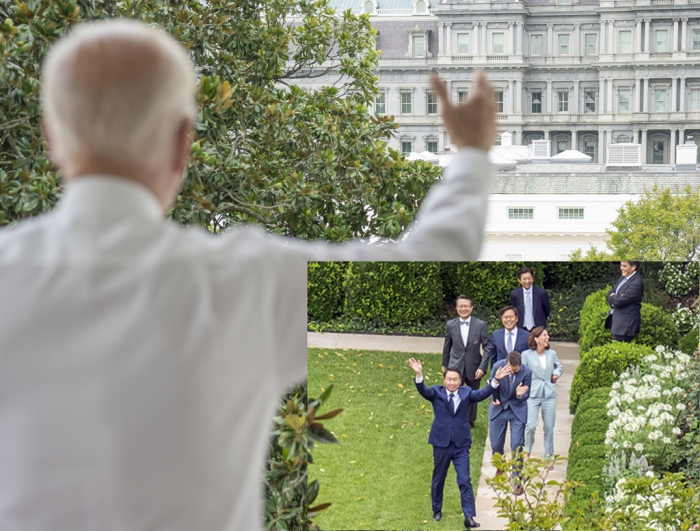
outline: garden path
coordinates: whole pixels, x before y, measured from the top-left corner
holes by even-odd
[[[431,353],[436,354],[442,352],[443,338],[432,338],[405,336],[386,336],[366,334],[322,333],[309,332],[307,342],[309,348],[337,348],[379,350],[413,353]],[[564,368],[564,372],[559,382],[557,404],[557,414],[554,437],[554,453],[567,457],[571,436],[571,425],[573,418],[568,409],[570,388],[574,373],[579,361],[579,346],[575,343],[552,342],[551,346],[556,352]],[[477,514],[476,520],[481,524],[481,530],[500,530],[505,529],[507,521],[497,516],[497,511],[494,505],[494,492],[486,483],[486,478],[495,476],[495,469],[491,463],[490,443],[487,441],[476,500]],[[542,423],[540,418],[532,453],[533,457],[541,456],[543,451],[543,438]],[[551,479],[562,480],[566,479],[566,461],[556,467],[550,474]],[[511,446],[507,437],[506,450]]]

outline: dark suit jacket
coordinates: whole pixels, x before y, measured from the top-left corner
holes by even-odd
[[[416,384],[418,392],[426,399],[432,403],[434,412],[434,420],[432,424],[428,442],[435,447],[447,447],[452,440],[457,447],[470,449],[471,445],[471,436],[468,418],[469,407],[471,403],[482,401],[492,394],[494,390],[490,383],[482,389],[475,391],[468,387],[461,386],[457,392],[461,401],[457,411],[453,413],[449,406],[447,392],[444,386],[438,385],[428,387],[422,382]]]
[[[490,359],[492,368],[494,367],[497,361],[504,360],[508,353],[505,342],[505,328],[497,330],[492,334],[491,340]],[[521,353],[529,348],[528,343],[529,332],[516,326],[517,333],[513,350]]]
[[[634,336],[639,332],[641,324],[641,304],[644,292],[644,286],[643,279],[639,272],[635,272],[629,280],[616,292],[619,280],[608,293],[606,297],[608,303],[614,310],[612,316],[611,330],[612,334],[620,336]],[[615,291],[615,295],[611,294]]]
[[[514,381],[512,386],[506,381],[510,378],[507,376],[500,380],[499,388],[494,391],[489,408],[489,419],[493,420],[503,411],[506,404],[512,409],[515,416],[523,423],[527,423],[527,399],[529,399],[532,376],[532,372],[529,367],[522,364],[518,373],[514,375]],[[520,383],[528,387],[528,391],[519,399],[516,395],[516,388]],[[506,364],[505,360],[501,360],[496,363],[491,372],[492,379],[498,369]],[[499,406],[494,406],[492,402],[497,400],[501,402]]]
[[[475,380],[476,369],[480,369],[486,373],[488,368],[491,343],[487,325],[482,321],[472,316],[469,328],[468,340],[466,347],[463,342],[460,329],[460,321],[458,317],[447,322],[445,339],[443,349],[442,366],[460,371],[462,375],[470,380]],[[463,361],[458,367],[454,363],[450,365],[453,352],[458,355],[465,351]],[[483,347],[483,355],[480,348]]]
[[[551,311],[550,299],[545,289],[534,285],[531,287],[533,294],[533,315],[535,326],[546,326],[547,319]],[[518,314],[518,319],[517,326],[521,329],[524,325],[525,307],[523,289],[524,288],[520,287],[511,292],[510,301],[510,305],[516,307]]]

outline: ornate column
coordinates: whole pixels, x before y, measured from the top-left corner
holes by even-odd
[[[642,43],[642,22],[639,18],[636,22],[635,35],[636,36],[635,41],[635,53],[642,53],[642,47],[641,49]]]
[[[547,24],[547,52],[546,57],[551,58],[553,55],[553,24]]]
[[[514,23],[510,22],[508,24],[508,32],[507,30],[508,38],[508,46],[507,55],[514,55],[515,53],[514,49],[515,45],[514,31],[515,27],[514,28]]]
[[[580,111],[580,107],[579,84],[579,80],[574,80],[573,99],[572,113],[579,113]]]
[[[643,129],[641,133],[642,133],[641,143],[642,147],[641,148],[641,156],[642,164],[647,164],[647,130]]]
[[[608,47],[608,53],[613,53],[615,52],[614,45],[614,21],[610,20],[608,24],[609,38],[607,41]]]
[[[523,24],[522,22],[518,22],[517,24],[516,22],[517,29],[516,33],[517,37],[516,42],[516,54],[521,55],[523,54],[522,47],[522,41],[523,37],[522,36]]]
[[[546,85],[546,109],[550,114],[554,112],[552,109],[553,109],[553,99],[552,82],[547,80]]]
[[[640,104],[641,98],[641,81],[640,77],[635,79],[634,108],[633,108],[634,112],[641,112],[641,108]]]
[[[671,112],[676,112],[677,108],[677,78],[673,76],[672,80],[671,97]]]
[[[612,114],[614,113],[613,98],[613,93],[614,89],[613,88],[612,79],[607,80],[607,82],[608,87],[607,88],[607,112],[608,114]]]
[[[452,23],[447,23],[446,26],[447,51],[447,55],[451,57],[453,55],[452,52]]]
[[[683,145],[685,142],[685,129],[680,129],[679,132],[679,145]]]
[[[445,54],[444,37],[444,28],[445,24],[443,23],[438,23],[438,42],[439,46],[438,55],[440,56],[444,56]]]
[[[688,18],[684,18],[682,19],[682,23],[681,40],[680,51],[686,51],[687,49],[687,26]]]
[[[648,112],[647,107],[648,109],[648,93],[647,95],[648,78],[642,79],[641,98],[641,105],[640,112]]]
[[[600,47],[599,54],[602,54],[606,52],[606,39],[607,35],[606,28],[606,22],[601,20],[600,25]]]
[[[603,164],[607,161],[605,159],[606,153],[606,144],[605,131],[599,127],[598,132],[598,150],[599,158],[598,162]]]
[[[522,114],[521,106],[522,98],[522,82],[519,80],[515,80],[515,114]]]
[[[508,107],[510,109],[509,113],[515,113],[515,96],[514,87],[515,83],[514,80],[510,80],[508,89],[509,91],[509,97],[510,101]]]
[[[639,129],[633,129],[633,136],[632,143],[638,143]]]
[[[482,55],[488,55],[487,34],[487,22],[482,22],[482,32],[481,36],[482,40],[482,45],[481,49],[482,51]]]
[[[575,24],[574,29],[572,49],[572,55],[577,58],[581,55],[579,51],[580,45],[580,24]]]
[[[676,134],[677,130],[675,129],[671,129],[671,143],[670,150],[671,148],[670,155],[670,164],[675,164],[676,158]]]
[[[645,42],[644,51],[649,54],[650,48],[650,39],[651,27],[651,23],[650,19],[646,19],[645,22]]]
[[[680,106],[679,111],[684,112],[686,111],[685,97],[686,93],[686,77],[681,77],[680,80]]]
[[[571,144],[571,149],[574,150],[578,150],[578,144],[577,131],[572,129],[571,133],[572,137]]]
[[[679,31],[678,33],[679,25],[679,21],[678,19],[674,19],[673,24],[673,52],[679,52],[678,43]]]

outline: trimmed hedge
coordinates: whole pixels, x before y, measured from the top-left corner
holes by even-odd
[[[544,263],[545,288],[556,290],[565,290],[572,289],[586,283],[596,283],[604,285],[613,281],[619,274],[619,262],[592,262],[580,261],[581,262],[548,262]]]
[[[342,310],[344,297],[343,285],[348,267],[348,262],[309,262],[307,269],[307,292],[308,318],[323,321],[329,321],[340,314]]]
[[[678,349],[687,354],[692,356],[698,348],[698,343],[700,339],[698,327],[691,331],[679,341]]]
[[[633,343],[612,342],[606,345],[596,347],[581,355],[580,363],[575,372],[570,391],[570,413],[576,412],[578,403],[586,392],[593,389],[612,385],[618,375],[625,371],[628,367],[639,364],[642,357],[654,353],[653,348]]]
[[[439,263],[431,262],[351,262],[348,268],[344,287],[346,296],[344,313],[347,317],[379,322],[389,326],[410,323],[418,323],[438,318],[442,307],[442,287]]]
[[[591,408],[606,409],[610,399],[609,395],[612,388],[608,386],[609,387],[602,387],[590,390],[582,397],[578,404],[576,411],[577,414]]]
[[[458,295],[463,293],[473,298],[476,304],[498,309],[510,303],[510,292],[520,286],[517,279],[517,271],[523,265],[528,265],[533,271],[534,280],[536,285],[541,286],[544,279],[544,268],[542,263],[508,262],[469,262],[459,264],[453,273],[457,276],[454,281],[455,289]]]
[[[584,353],[595,347],[613,342],[611,332],[604,328],[606,318],[610,310],[606,300],[606,294],[610,290],[609,286],[588,295],[582,307],[580,317],[580,352]],[[678,332],[669,314],[662,308],[642,302],[641,313],[641,328],[633,343],[654,347],[661,345],[676,348],[678,344]]]

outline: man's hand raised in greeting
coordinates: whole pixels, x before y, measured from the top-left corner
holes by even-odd
[[[448,133],[453,143],[459,147],[473,147],[488,152],[492,145],[496,131],[496,123],[494,93],[491,85],[486,79],[483,70],[478,69],[473,87],[466,102],[456,106],[452,103],[444,85],[436,73],[431,76],[431,82],[440,100],[443,120]]]
[[[510,375],[511,373],[511,368],[510,366],[506,364],[498,369],[496,372],[495,377],[496,380],[499,381],[506,376]]]
[[[408,361],[409,364],[416,374],[417,378],[422,376],[422,366],[421,362],[420,362],[414,358],[410,358]]]

